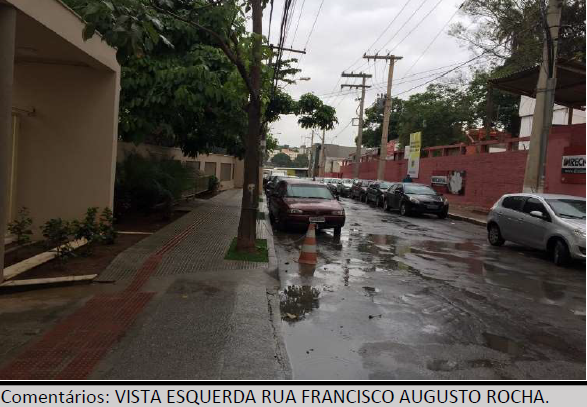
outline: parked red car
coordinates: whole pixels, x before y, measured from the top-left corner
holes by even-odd
[[[340,232],[345,223],[345,211],[326,185],[311,181],[291,178],[282,180],[277,184],[269,198],[269,214],[271,222],[284,231],[290,227],[307,228],[310,222],[315,223],[318,229],[334,228],[336,234]]]

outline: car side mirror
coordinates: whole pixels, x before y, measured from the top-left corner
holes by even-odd
[[[532,211],[528,214],[530,214],[530,216],[542,219],[546,219],[546,217],[544,213],[540,211]]]

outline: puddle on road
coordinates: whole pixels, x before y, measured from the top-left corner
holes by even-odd
[[[304,318],[306,314],[319,307],[320,290],[312,286],[290,285],[280,293],[280,307],[282,319],[291,323],[296,322]]]

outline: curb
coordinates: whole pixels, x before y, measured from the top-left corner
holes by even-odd
[[[464,221],[473,224],[480,226],[486,227],[487,223],[486,221],[479,220],[477,219],[451,213],[450,214],[449,212],[448,217],[452,219]]]
[[[272,290],[267,290],[268,307],[274,334],[274,338],[276,345],[276,357],[281,368],[281,380],[290,380],[293,378],[291,364],[281,329],[281,316],[279,298],[279,285]],[[268,273],[274,276],[280,285],[281,281],[276,253],[273,231],[269,218],[269,214],[267,206],[267,198],[264,194],[259,210],[264,213],[264,219],[261,221],[265,224],[266,230],[268,253]]]

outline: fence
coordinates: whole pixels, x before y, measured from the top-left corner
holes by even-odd
[[[524,139],[509,139],[503,152],[489,153],[487,147],[497,143],[492,141],[478,143],[467,151],[460,146],[456,146],[458,155],[452,153],[453,146],[435,147],[427,150],[440,150],[439,155],[429,154],[420,160],[419,177],[413,181],[430,184],[432,176],[445,175],[450,172],[459,172],[463,178],[463,187],[460,194],[448,196],[449,200],[457,204],[488,208],[503,194],[522,192],[528,150],[516,150],[516,144]],[[549,138],[546,168],[546,179],[545,192],[585,196],[585,173],[574,174],[578,180],[569,180],[567,175],[561,173],[561,160],[564,155],[585,155],[585,124],[566,126],[554,126]],[[384,179],[390,181],[401,181],[407,173],[408,160],[400,159],[386,162]],[[378,160],[366,160],[360,163],[359,179],[377,179]],[[353,178],[353,163],[342,167],[343,178]],[[478,147],[481,152],[474,152]]]
[[[187,199],[192,198],[196,196],[201,193],[208,191],[210,188],[210,181],[213,176],[207,175],[196,175],[193,179],[193,183],[191,187],[185,190],[182,195],[182,199]]]

